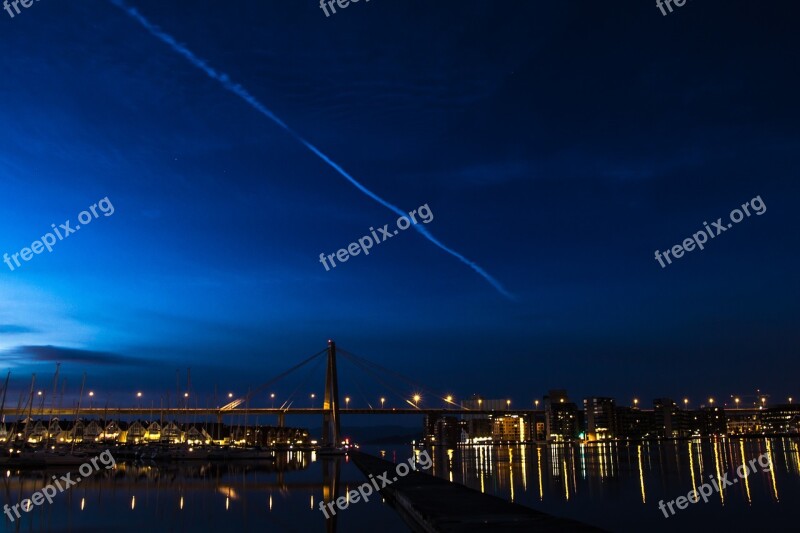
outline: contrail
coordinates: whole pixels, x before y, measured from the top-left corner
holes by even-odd
[[[221,83],[224,88],[240,97],[252,107],[281,127],[321,159],[363,193],[399,216],[405,216],[407,213],[383,199],[365,187],[325,154],[305,139],[269,110],[242,86],[233,82],[228,75],[217,71],[172,37],[153,24],[135,8],[129,6],[122,0],[110,0],[110,2],[121,9],[128,15],[141,24],[148,32],[168,45],[176,52],[184,57],[196,67],[200,69],[213,79]],[[481,267],[461,254],[441,242],[436,238],[423,226],[415,224],[413,228],[438,247],[470,267],[487,281],[497,290],[507,298],[514,300],[515,296],[504,288],[501,283],[489,274]]]

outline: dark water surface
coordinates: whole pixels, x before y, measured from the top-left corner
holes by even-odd
[[[455,449],[437,447],[432,452],[435,475],[559,516],[577,519],[613,531],[746,531],[751,530],[798,531],[800,495],[800,454],[796,439],[729,439],[573,446],[555,445],[477,446]],[[275,464],[225,464],[193,463],[161,465],[118,462],[115,470],[102,470],[54,498],[53,504],[44,503],[14,522],[4,516],[2,531],[280,531],[403,532],[407,529],[394,511],[379,498],[354,504],[327,522],[318,506],[323,497],[328,501],[334,488],[341,497],[366,480],[348,459],[325,460],[309,452],[284,452]],[[721,491],[666,518],[657,505],[680,497],[709,480],[709,476],[737,479],[736,468],[766,453],[774,465],[770,470],[755,463],[755,471]],[[68,469],[46,471],[3,471],[2,502],[14,504],[29,497],[54,475],[63,475]],[[363,451],[404,462],[414,455],[410,446],[367,448]]]

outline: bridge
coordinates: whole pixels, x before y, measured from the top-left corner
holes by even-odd
[[[331,446],[341,441],[341,415],[376,415],[380,416],[415,415],[441,416],[462,414],[479,415],[515,415],[525,417],[543,415],[544,410],[511,408],[509,403],[502,409],[470,409],[454,402],[451,396],[442,396],[416,384],[409,378],[337,347],[334,341],[329,340],[327,347],[252,390],[246,395],[219,407],[190,407],[187,392],[182,406],[165,408],[152,406],[98,407],[81,405],[85,391],[82,385],[78,406],[73,408],[55,406],[45,407],[46,393],[36,391],[34,374],[26,402],[21,396],[18,407],[12,408],[6,405],[7,379],[3,392],[0,414],[18,417],[95,417],[107,419],[125,416],[153,416],[157,413],[164,418],[203,419],[212,418],[221,424],[225,418],[242,416],[253,417],[276,417],[279,427],[284,427],[286,416],[304,415],[321,416],[323,421],[322,446]],[[321,407],[293,407],[293,401],[287,400],[279,407],[251,407],[250,403],[258,395],[285,377],[319,359],[323,354],[327,355],[324,389],[324,398]],[[388,391],[392,391],[404,407],[385,407],[384,398],[380,398],[380,405],[354,408],[349,407],[349,397],[343,407],[340,401],[337,356],[343,356],[370,375]],[[437,398],[443,407],[422,406],[419,395],[405,396],[395,391],[392,384],[398,381],[410,385],[413,390],[425,391],[426,399]],[[391,375],[392,383],[381,377],[380,372]],[[53,394],[55,398],[58,373],[57,366]]]

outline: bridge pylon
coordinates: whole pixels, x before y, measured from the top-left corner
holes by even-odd
[[[328,356],[323,407],[324,411],[323,416],[322,441],[322,447],[338,447],[341,443],[340,434],[341,436],[339,408],[338,383],[336,360],[336,349],[334,340],[328,340]]]

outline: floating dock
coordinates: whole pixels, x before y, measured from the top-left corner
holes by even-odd
[[[538,533],[559,532],[598,532],[603,530],[574,521],[555,517],[515,503],[424,473],[412,471],[380,490],[381,495],[396,509],[409,527],[416,532],[435,533],[498,532],[525,531]],[[396,464],[361,452],[349,453],[356,466],[366,475],[371,475],[377,478],[379,474],[390,473],[390,480],[394,475]]]

